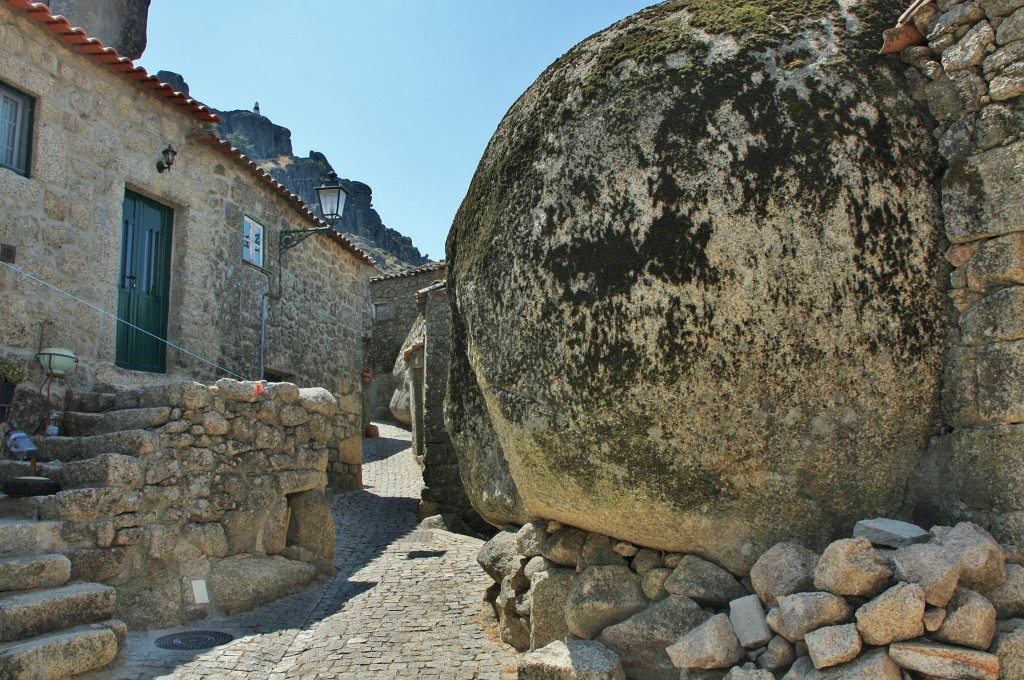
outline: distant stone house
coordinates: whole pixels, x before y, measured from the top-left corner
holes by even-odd
[[[370,322],[369,279],[381,272],[372,259],[335,230],[315,235],[286,251],[278,248],[280,232],[324,226],[296,197],[215,133],[216,114],[38,5],[24,0],[1,0],[0,5],[0,246],[0,353],[31,358],[41,345],[71,347],[82,362],[70,383],[77,390],[89,389],[104,375],[118,372],[120,379],[167,373],[205,381],[227,376],[251,380],[267,379],[327,388],[339,398],[342,413],[332,446],[338,450],[331,472],[335,485],[359,487],[360,445],[360,379]],[[178,152],[172,168],[158,169],[162,151],[170,145]],[[43,379],[38,365],[29,382]],[[115,321],[115,314],[138,328]]]
[[[379,418],[390,418],[389,405],[395,390],[400,386],[401,379],[391,375],[404,343],[420,313],[416,296],[418,291],[445,277],[446,263],[442,261],[429,263],[397,273],[374,278],[369,281],[372,307],[372,338],[367,354],[367,362],[375,376],[368,389],[368,397],[372,416]]]

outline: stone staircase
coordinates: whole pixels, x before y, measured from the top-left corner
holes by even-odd
[[[143,473],[135,455],[156,445],[156,435],[146,429],[168,423],[172,410],[168,407],[139,405],[147,399],[143,390],[120,390],[109,393],[70,394],[60,437],[35,437],[41,461],[36,474],[59,481],[62,491],[48,497],[12,498],[0,494],[0,679],[59,679],[107,666],[127,641],[126,625],[115,618],[116,590],[91,580],[103,580],[115,574],[119,548],[101,545],[89,532],[94,522],[133,510]],[[28,474],[28,463],[5,459],[0,461],[0,480]]]

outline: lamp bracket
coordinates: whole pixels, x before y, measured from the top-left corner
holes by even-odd
[[[281,251],[289,249],[297,245],[313,234],[324,233],[333,230],[332,226],[327,226],[318,228],[304,229],[282,230],[279,236],[279,247]]]

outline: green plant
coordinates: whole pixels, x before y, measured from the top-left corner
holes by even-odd
[[[15,359],[0,358],[0,382],[5,382],[11,384],[18,384],[24,382],[28,376],[28,371],[27,367],[23,361]]]

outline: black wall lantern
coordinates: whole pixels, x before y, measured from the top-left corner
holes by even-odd
[[[155,164],[159,172],[170,171],[175,159],[177,152],[169,143],[166,148],[162,152],[162,159]]]
[[[329,231],[341,220],[345,208],[348,192],[342,186],[336,174],[332,171],[324,178],[316,189],[323,221],[329,226],[309,229],[284,230],[280,232],[279,245],[282,251],[293,247],[313,234]]]

